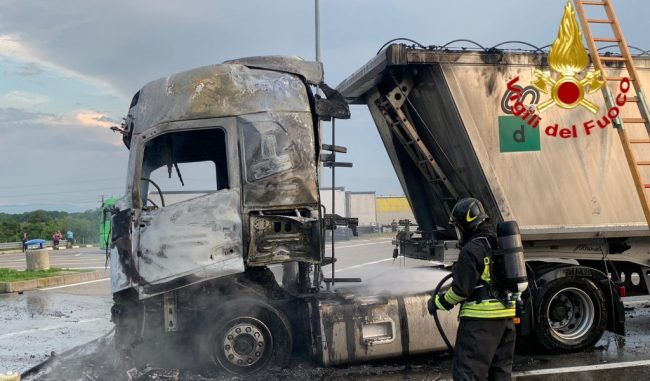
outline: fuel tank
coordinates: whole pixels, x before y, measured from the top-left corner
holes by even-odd
[[[373,284],[372,280],[366,282],[357,289],[353,287],[339,289],[335,292],[322,292],[311,302],[312,319],[313,357],[324,366],[364,362],[385,358],[412,355],[446,350],[447,348],[435,324],[435,319],[427,312],[427,302],[431,295],[431,290],[424,291],[420,285],[428,284],[432,290],[436,284],[448,271],[425,270],[421,269],[412,273],[410,285],[402,286],[391,286],[399,292],[393,295],[366,288],[368,283]],[[458,319],[458,306],[448,313],[440,312],[439,316],[443,330],[451,343],[455,342]],[[398,274],[394,279],[400,279],[400,268],[390,271]],[[386,275],[382,275],[385,284],[388,279]],[[417,288],[421,288],[416,292],[409,292]],[[409,270],[401,269],[401,273]]]

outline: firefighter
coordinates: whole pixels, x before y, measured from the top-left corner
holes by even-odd
[[[453,268],[453,279],[451,287],[444,295],[435,295],[429,302],[429,312],[433,314],[437,310],[449,311],[457,304],[462,303],[459,314],[460,322],[457,333],[453,365],[453,380],[463,380],[510,380],[513,360],[516,334],[513,320],[516,312],[515,304],[506,302],[507,296],[506,291],[497,289],[490,273],[490,264],[492,249],[497,249],[497,242],[493,226],[488,222],[489,218],[479,200],[472,198],[464,198],[457,202],[451,213],[450,224],[456,228],[461,249],[457,262]]]

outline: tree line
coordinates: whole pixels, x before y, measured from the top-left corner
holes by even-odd
[[[75,241],[79,243],[97,243],[99,240],[99,228],[101,211],[98,209],[77,213],[71,213],[59,211],[51,211],[39,210],[18,214],[12,214],[0,213],[0,242],[18,242],[22,240],[23,233],[27,233],[28,239],[41,239],[50,240],[54,232],[58,230],[62,233],[64,239],[68,230],[73,230]]]

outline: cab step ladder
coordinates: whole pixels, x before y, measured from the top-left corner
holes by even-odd
[[[584,1],[574,0],[575,7],[583,29],[593,63],[596,69],[600,70],[602,77],[606,84],[612,82],[621,82],[626,76],[608,76],[604,62],[621,62],[627,71],[629,80],[636,93],[635,97],[627,97],[626,103],[632,103],[636,106],[625,104],[627,110],[629,105],[638,109],[639,117],[631,118],[617,118],[611,122],[617,130],[637,191],[648,226],[650,226],[650,205],[646,189],[650,188],[650,180],[644,182],[640,168],[650,166],[650,161],[636,159],[641,149],[650,150],[650,113],[629,48],[625,40],[619,23],[610,0],[596,1]],[[621,56],[600,55],[597,44],[599,42],[615,43],[620,50]],[[614,36],[594,36],[591,29],[594,24],[610,25]],[[645,127],[647,138],[639,139],[629,139],[625,126],[632,128]],[[615,100],[607,86],[603,86],[602,91],[608,109],[616,105]],[[606,19],[596,19],[587,17],[587,11],[596,12],[598,8],[605,11]]]

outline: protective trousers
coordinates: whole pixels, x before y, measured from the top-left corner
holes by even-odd
[[[456,343],[453,364],[453,381],[495,380],[511,380],[511,374],[516,335],[515,327],[512,319],[461,319],[457,333]]]

